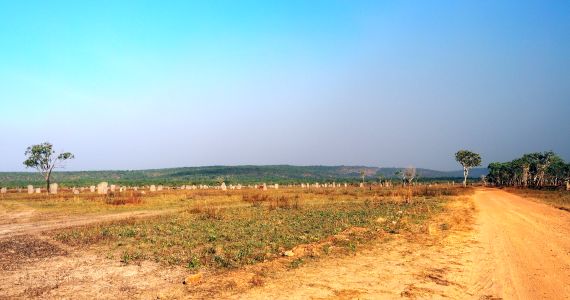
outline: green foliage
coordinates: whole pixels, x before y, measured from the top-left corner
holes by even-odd
[[[481,158],[479,154],[466,150],[459,150],[455,155],[455,157],[456,161],[460,163],[463,167],[464,171],[464,179],[463,184],[465,187],[467,183],[467,179],[469,172],[469,170],[474,167],[482,165],[481,164]]]
[[[274,166],[220,166],[143,170],[103,171],[52,172],[53,179],[64,186],[84,186],[95,185],[103,181],[110,182],[114,184],[136,186],[155,184],[171,185],[204,184],[212,185],[219,183],[220,178],[227,184],[247,184],[263,182],[285,184],[294,183],[335,182],[346,182],[355,184],[361,180],[360,171],[364,168],[370,173],[375,175],[370,178],[382,177],[384,182],[394,179],[394,173],[403,169],[399,168],[377,168],[354,166],[302,166],[276,165]],[[25,186],[29,184],[36,185],[42,183],[42,179],[30,172],[0,172],[0,179],[1,185],[10,187]],[[463,176],[460,172],[443,172],[418,168],[417,172],[423,181],[438,180],[452,180]],[[472,176],[476,178],[486,173],[486,169],[472,170]]]
[[[201,266],[200,261],[197,256],[193,256],[189,259],[187,267],[190,269],[197,269]]]
[[[455,155],[455,157],[456,161],[460,163],[463,167],[469,169],[481,165],[481,158],[479,154],[466,150],[459,150]]]
[[[53,145],[47,142],[43,142],[45,143],[35,145],[28,147],[25,153],[27,159],[23,163],[26,167],[31,168],[35,168],[41,171],[49,171],[55,167],[57,162],[75,158],[74,155],[68,152],[61,153],[54,157],[55,152],[53,149]]]
[[[304,262],[305,261],[301,258],[297,258],[293,260],[290,263],[290,268],[293,269],[299,268]]]
[[[27,159],[22,163],[28,168],[35,168],[44,178],[47,184],[48,192],[50,188],[49,184],[50,182],[51,174],[54,168],[58,167],[60,163],[66,160],[73,159],[74,155],[68,152],[59,153],[56,157],[53,149],[53,145],[47,142],[43,142],[45,143],[29,146],[25,152]]]
[[[496,162],[490,163],[488,167],[490,173],[485,177],[488,182],[498,186],[517,186],[540,187],[547,185],[554,186],[561,186],[566,181],[570,180],[570,164],[563,162],[565,161],[552,151],[545,151],[526,154],[510,162]]]

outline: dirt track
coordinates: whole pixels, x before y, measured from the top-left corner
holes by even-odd
[[[36,234],[41,232],[69,227],[73,227],[103,222],[127,219],[130,218],[141,218],[154,216],[176,211],[174,210],[157,210],[139,211],[118,213],[102,215],[83,216],[62,218],[62,217],[50,220],[38,221],[29,221],[18,223],[0,224],[0,239],[21,235],[25,235]]]
[[[534,202],[499,190],[480,190],[475,193],[475,201],[480,211],[475,234],[479,245],[472,254],[472,259],[476,262],[471,270],[472,280],[469,291],[478,294],[499,296],[508,299],[570,299],[570,214],[566,212],[541,203]]]

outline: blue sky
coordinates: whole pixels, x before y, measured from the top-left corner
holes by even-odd
[[[458,169],[452,153],[464,147],[481,153],[485,162],[509,160],[525,152],[553,150],[570,160],[570,1],[122,1],[0,1],[0,157],[0,171],[22,171],[23,152],[28,145],[50,140],[58,149],[74,152],[77,158],[66,167],[70,170],[162,168],[179,166],[261,164],[406,166],[411,165],[440,169]]]

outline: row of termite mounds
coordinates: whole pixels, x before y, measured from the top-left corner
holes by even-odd
[[[119,186],[102,182],[97,185],[92,185],[88,187],[74,187],[70,189],[61,189],[61,192],[70,192],[76,195],[82,193],[89,192],[104,195],[110,193],[130,191],[140,191],[141,194],[146,194],[147,191],[151,193],[156,192],[160,192],[164,190],[209,190],[207,189],[224,191],[229,190],[254,189],[260,190],[277,189],[281,188],[279,184],[271,184],[267,185],[266,183],[245,185],[239,184],[234,185],[232,184],[226,185],[224,181],[219,185],[184,185],[176,187],[159,185],[133,186]],[[347,188],[355,185],[346,183],[321,183],[317,182],[312,184],[308,183],[294,184],[284,185],[288,188],[318,189],[323,188]],[[27,185],[27,194],[40,194],[47,191],[50,194],[58,194],[60,190],[58,183],[53,183],[49,185],[49,191],[32,185]],[[378,185],[384,187],[393,187],[392,181],[384,181]],[[26,191],[26,189],[20,188],[16,188],[11,191],[21,193]],[[6,194],[9,190],[5,187],[0,188],[0,194]],[[367,187],[362,181],[357,185],[361,188]],[[566,182],[566,189],[570,192],[570,182]],[[449,182],[450,185],[455,185],[455,182]],[[437,186],[437,183],[433,184]]]
[[[124,186],[119,186],[102,182],[97,185],[92,185],[88,187],[74,187],[70,189],[61,190],[56,182],[49,185],[49,190],[44,189],[30,185],[27,186],[27,194],[40,194],[44,192],[51,194],[58,194],[58,192],[70,192],[77,195],[78,194],[87,192],[105,195],[109,193],[124,192],[128,190],[135,191],[139,191],[143,194],[150,192],[159,192],[165,190],[186,190],[209,189],[226,191],[227,190],[256,189],[260,190],[279,189],[279,184],[273,184],[267,185],[266,183],[245,185],[239,184],[234,185],[232,184],[226,185],[224,181],[219,185],[184,185],[175,187],[159,185],[135,186],[130,187]],[[291,184],[284,186],[289,188],[298,187],[305,189],[312,188],[346,188],[350,185],[347,183],[319,183],[317,182],[312,184],[308,183],[295,184]],[[26,190],[22,188],[16,188],[13,192],[22,193]],[[388,181],[380,185],[386,187],[391,187],[392,183]],[[4,187],[0,189],[0,194],[5,194],[9,191]],[[365,184],[360,182],[359,187],[364,188]]]

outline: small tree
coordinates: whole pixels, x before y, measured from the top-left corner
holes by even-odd
[[[459,150],[455,155],[456,162],[457,161],[463,166],[464,176],[463,186],[466,186],[468,174],[470,169],[474,167],[482,165],[481,164],[481,158],[479,154],[466,150]]]
[[[35,168],[44,178],[46,182],[47,186],[48,194],[50,191],[50,180],[53,169],[58,167],[62,167],[62,163],[66,160],[75,158],[73,154],[68,152],[63,152],[55,156],[55,152],[53,149],[53,145],[47,142],[45,143],[29,146],[25,152],[27,159],[22,163],[28,168]]]

